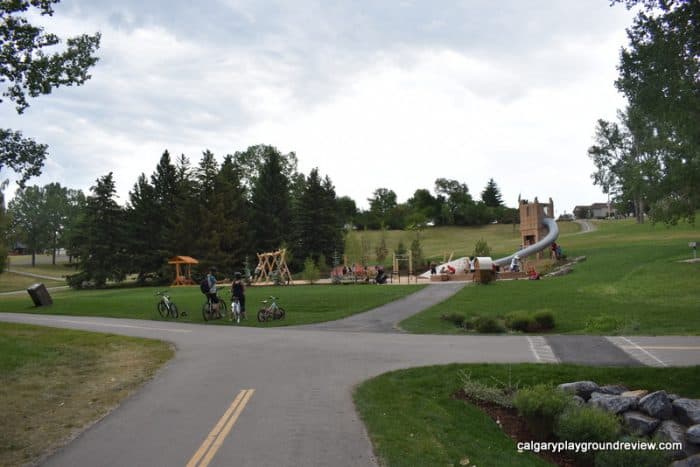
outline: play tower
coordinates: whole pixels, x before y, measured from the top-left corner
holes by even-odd
[[[554,218],[553,200],[550,198],[547,204],[540,203],[536,197],[532,203],[525,200],[520,200],[519,204],[521,241],[522,249],[533,245],[546,237],[549,231],[544,221],[545,218]]]

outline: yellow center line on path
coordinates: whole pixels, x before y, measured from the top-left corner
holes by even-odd
[[[641,347],[645,349],[652,350],[693,350],[697,351],[700,350],[700,346],[652,346],[646,345]],[[631,346],[620,346],[624,349],[633,349],[637,347]]]
[[[197,451],[187,464],[187,467],[207,467],[222,445],[224,440],[231,430],[245,407],[255,391],[254,389],[241,390],[226,411],[213,428]]]

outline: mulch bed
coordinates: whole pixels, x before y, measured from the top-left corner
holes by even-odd
[[[499,425],[504,432],[516,442],[527,442],[535,440],[541,440],[541,436],[535,436],[529,428],[525,419],[519,416],[516,408],[511,408],[503,407],[494,403],[471,399],[462,388],[453,395],[455,399],[462,400],[474,405],[484,412]],[[538,453],[532,453],[553,464],[564,467],[581,467],[580,463],[577,464],[574,459],[560,452],[542,451]],[[545,441],[557,441],[555,437]]]

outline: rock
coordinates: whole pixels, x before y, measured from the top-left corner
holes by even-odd
[[[668,396],[669,400],[672,402],[677,399],[682,398],[678,395],[673,393],[669,393]]]
[[[660,423],[660,420],[646,415],[640,412],[634,411],[628,411],[623,414],[624,423],[630,431],[637,435],[646,436],[653,432],[657,428]]]
[[[689,442],[700,445],[700,424],[696,424],[696,425],[691,426],[687,429],[686,433],[686,437]]]
[[[545,277],[556,277],[566,275],[572,272],[573,268],[570,266],[565,266],[563,267],[545,275]]]
[[[598,407],[615,414],[619,414],[636,408],[638,400],[636,397],[632,397],[621,395],[611,395],[595,392],[591,394],[589,402],[590,405]]]
[[[672,401],[674,417],[680,422],[686,425],[693,425],[700,424],[700,400],[681,398]]]
[[[582,397],[575,395],[574,394],[573,399],[574,403],[578,406],[582,406],[586,404],[586,402]]]
[[[649,393],[647,390],[634,390],[632,391],[626,391],[621,394],[623,396],[630,397],[634,397],[638,399],[639,399],[645,396]]]
[[[599,389],[599,386],[595,382],[589,381],[577,381],[579,382],[564,383],[559,385],[557,388],[566,392],[571,393],[583,398],[584,400],[588,400],[591,396],[591,394]]]
[[[625,392],[629,391],[629,389],[624,386],[620,385],[607,385],[600,387],[597,392],[605,394],[616,395],[620,395]]]
[[[672,420],[664,420],[654,434],[662,442],[667,442],[682,443],[683,447],[681,450],[671,451],[666,452],[675,460],[681,459],[698,453],[698,447],[686,442],[685,431],[686,431],[685,427]]]
[[[572,260],[573,263],[577,263],[586,261],[587,257],[585,256],[578,256]]]
[[[700,467],[700,454],[699,454],[677,461],[673,462],[669,467]]]
[[[646,395],[639,400],[639,409],[643,412],[653,417],[664,420],[672,418],[673,410],[672,404],[665,391],[662,390]]]

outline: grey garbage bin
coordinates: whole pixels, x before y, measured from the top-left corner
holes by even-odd
[[[43,283],[37,283],[30,286],[27,290],[34,303],[36,307],[53,305],[52,299],[47,289]]]

